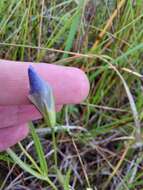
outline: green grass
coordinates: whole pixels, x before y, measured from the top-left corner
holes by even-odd
[[[44,1],[32,0],[28,1],[22,0],[10,0],[12,1],[0,0],[0,58],[14,60],[54,63],[81,68],[86,72],[89,78],[91,87],[89,96],[87,100],[79,105],[64,108],[61,112],[57,114],[57,125],[63,125],[67,120],[71,125],[82,126],[86,128],[89,132],[83,132],[73,131],[72,134],[66,133],[57,133],[58,168],[56,172],[54,169],[54,163],[52,149],[52,139],[49,134],[47,138],[39,136],[38,144],[43,150],[39,154],[42,156],[36,156],[33,145],[30,145],[32,138],[28,138],[23,145],[33,159],[35,164],[32,169],[36,166],[46,169],[48,177],[57,189],[62,189],[67,190],[71,186],[75,189],[85,189],[89,188],[101,190],[107,189],[124,190],[126,189],[133,190],[143,189],[142,175],[143,177],[142,166],[142,148],[133,148],[137,141],[136,132],[136,126],[140,124],[141,130],[140,134],[142,137],[143,103],[142,78],[143,68],[142,58],[143,44],[143,0],[134,1],[128,0],[125,2],[112,22],[112,26],[107,29],[101,39],[98,36],[105,26],[116,8],[116,4],[121,1],[112,0],[104,1],[93,0],[89,1],[84,0],[50,1]],[[37,177],[32,178],[32,174],[24,168],[22,169],[17,165],[12,169],[13,163],[12,159],[5,153],[0,154],[1,171],[2,181],[0,178],[0,184],[4,184],[4,188],[13,186],[13,189],[34,185],[43,188],[51,189],[45,181]],[[22,161],[26,164],[30,164],[26,156],[22,156]],[[18,157],[23,151],[20,149],[14,149]],[[97,39],[99,41],[96,48],[92,48]],[[17,178],[22,171],[26,170],[17,180]],[[11,173],[7,179],[8,170]],[[76,57],[77,53],[81,54],[78,58]],[[12,183],[15,178],[17,183]],[[46,159],[42,155],[46,154]],[[97,7],[95,11],[93,7]]]

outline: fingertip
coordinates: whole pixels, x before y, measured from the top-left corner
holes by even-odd
[[[62,66],[54,65],[49,65],[43,63],[35,65],[37,70],[43,77],[53,88],[54,96],[55,96],[56,104],[76,104],[81,102],[86,99],[87,95],[88,97],[89,89],[90,87],[88,78],[86,74],[81,69],[73,67]]]
[[[46,81],[50,84],[53,89],[56,104],[74,104],[79,103],[85,99],[88,95],[89,91],[89,83],[88,79],[86,75],[82,70],[72,67],[53,65],[43,63],[37,64],[29,63],[24,62],[24,64],[20,64],[20,62],[16,62],[10,61],[0,60],[0,84],[2,87],[0,99],[0,104],[1,106],[12,105],[23,105],[30,104],[30,103],[27,97],[30,89],[29,85],[28,74],[28,68],[31,64],[32,65],[36,72]]]
[[[77,82],[76,84],[77,94],[76,92],[75,96],[76,94],[75,103],[79,103],[85,100],[87,97],[89,93],[90,85],[88,78],[84,71],[80,70],[82,69],[77,69],[76,67],[77,72],[76,70],[77,74],[76,73],[77,78]]]

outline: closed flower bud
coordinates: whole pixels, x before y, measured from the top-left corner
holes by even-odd
[[[28,71],[29,81],[30,87],[29,96],[28,96],[31,102],[36,106],[43,116],[46,121],[48,121],[48,123],[50,126],[54,126],[56,122],[55,104],[54,100],[53,93],[51,86],[45,81],[42,79],[40,75],[36,72],[32,66],[29,66]]]

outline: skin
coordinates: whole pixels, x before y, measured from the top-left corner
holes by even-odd
[[[26,137],[28,133],[28,127],[27,123],[32,120],[40,119],[42,117],[38,110],[31,103],[27,97],[29,92],[29,84],[27,70],[31,64],[37,72],[52,86],[55,99],[56,106],[56,110],[59,111],[63,105],[68,104],[75,104],[79,103],[84,100],[87,96],[89,91],[89,82],[84,72],[79,69],[71,67],[67,67],[42,63],[38,64],[34,64],[29,62],[19,62],[3,60],[0,60],[0,88],[1,86],[0,95],[0,152],[15,144]]]

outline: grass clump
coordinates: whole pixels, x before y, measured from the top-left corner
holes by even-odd
[[[91,87],[89,96],[87,100],[79,105],[64,108],[57,116],[57,123],[59,126],[64,124],[68,121],[68,125],[79,126],[83,126],[87,131],[85,132],[57,133],[56,138],[58,139],[57,144],[58,170],[55,175],[53,168],[54,163],[53,158],[52,145],[50,134],[48,139],[41,135],[39,137],[48,167],[48,176],[57,189],[86,189],[88,188],[101,190],[110,189],[122,190],[127,189],[134,190],[143,188],[142,175],[143,177],[142,166],[142,147],[133,147],[138,141],[142,142],[143,98],[142,86],[143,70],[142,58],[143,42],[143,11],[142,0],[134,1],[128,0],[112,1],[85,0],[49,1],[44,0],[42,1],[32,0],[28,1],[20,0],[21,1],[13,0],[10,1],[0,0],[0,58],[6,59],[28,61],[41,61],[79,67],[85,71],[89,78]],[[0,154],[2,172],[4,175],[1,184],[8,189],[27,188],[42,188],[51,189],[46,183],[21,169],[18,166],[12,167],[13,161],[5,154]],[[28,138],[26,142],[29,143],[26,150],[35,160],[37,165],[40,161],[35,154],[31,138]],[[20,155],[22,151],[20,148],[16,155]],[[29,162],[24,155],[22,160]]]

